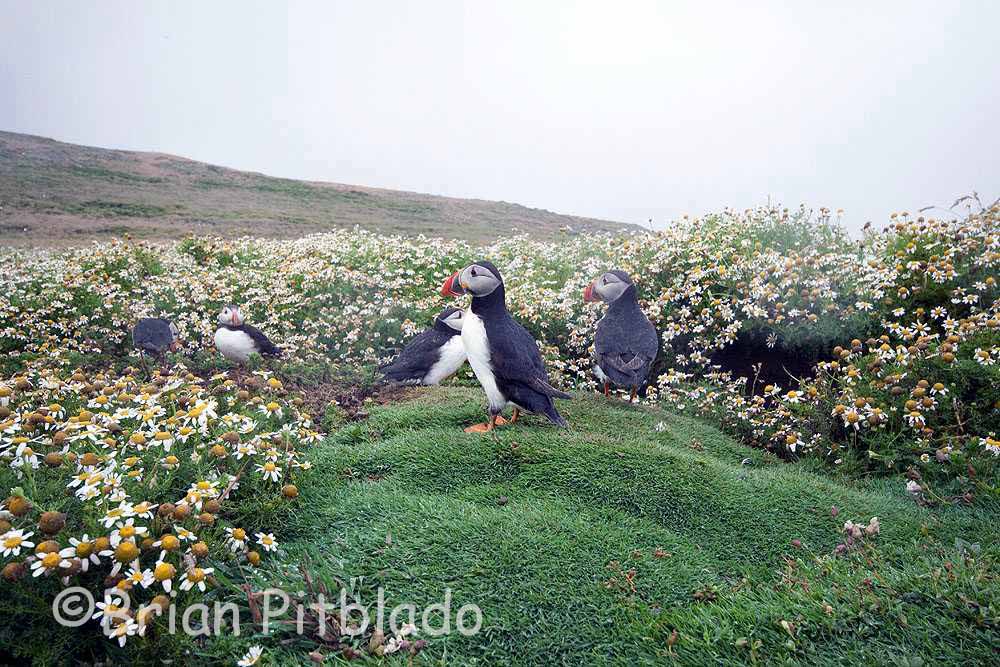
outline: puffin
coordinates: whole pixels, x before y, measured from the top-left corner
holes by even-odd
[[[458,308],[445,308],[435,319],[433,326],[414,337],[391,363],[379,369],[391,384],[433,386],[456,373],[466,360],[466,351],[460,335],[463,327],[463,311]]]
[[[224,357],[236,363],[245,363],[253,352],[266,357],[277,357],[281,355],[281,350],[270,341],[264,333],[251,325],[245,323],[245,318],[237,305],[225,305],[217,318],[220,325],[215,334],[214,339],[215,346]]]
[[[597,325],[594,343],[594,373],[603,384],[605,397],[610,395],[610,384],[630,389],[630,399],[634,401],[639,390],[645,391],[648,375],[658,352],[659,340],[656,329],[638,306],[636,286],[626,272],[614,269],[603,274],[585,288],[583,297],[585,302],[603,301],[609,305],[607,312]]]
[[[168,351],[176,351],[179,347],[179,332],[175,324],[168,320],[160,318],[142,318],[137,322],[132,331],[133,346],[141,351],[157,356],[161,355]]]
[[[500,414],[508,404],[514,407],[510,423],[516,422],[521,411],[545,415],[554,424],[565,428],[568,424],[555,408],[553,398],[570,399],[570,395],[553,387],[550,383],[539,348],[530,333],[512,318],[506,307],[504,282],[498,269],[491,262],[483,260],[470,265],[448,277],[441,289],[442,296],[472,295],[471,304],[465,314],[461,336],[469,362],[487,397],[489,418],[487,422],[468,427],[464,431],[483,433],[492,431],[495,427],[507,423]]]
[[[161,362],[166,351],[176,351],[180,346],[178,329],[174,323],[162,318],[142,318],[137,322],[132,331],[133,346],[142,353],[151,355]],[[146,365],[145,356],[142,356],[142,363],[148,374],[149,369]]]

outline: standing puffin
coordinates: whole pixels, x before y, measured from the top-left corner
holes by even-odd
[[[164,354],[168,351],[176,351],[180,346],[178,329],[174,323],[168,320],[160,318],[143,318],[138,321],[132,331],[133,346],[142,352],[141,361],[148,375],[149,370],[146,365],[145,354],[150,354],[162,363]]]
[[[635,285],[625,272],[614,270],[605,273],[585,288],[583,297],[586,302],[604,301],[609,304],[608,310],[597,326],[594,345],[595,373],[604,386],[605,397],[609,395],[609,384],[631,388],[630,400],[634,400],[640,388],[644,391],[649,373],[658,351],[658,336],[655,328],[639,307]]]
[[[545,369],[541,354],[533,337],[510,316],[505,304],[505,290],[502,278],[496,267],[488,261],[479,261],[454,274],[446,280],[441,290],[442,295],[449,296],[472,295],[471,305],[465,316],[461,336],[470,364],[485,392],[489,403],[489,421],[466,428],[465,432],[490,432],[496,425],[506,423],[500,415],[508,404],[515,406],[511,422],[516,421],[520,411],[543,414],[558,426],[567,426],[565,419],[557,412],[552,398],[571,398],[567,394],[552,387]]]
[[[461,335],[463,324],[463,310],[456,308],[447,308],[436,317],[433,326],[413,338],[393,361],[380,369],[386,379],[394,384],[418,384],[426,386],[435,385],[454,374],[466,362],[466,354]]]
[[[243,315],[237,305],[225,305],[218,316],[220,326],[215,333],[214,340],[215,346],[224,357],[237,363],[243,363],[247,361],[252,353],[256,353],[262,356],[269,356],[276,357],[281,355],[281,350],[272,343],[260,330],[246,323]]]
[[[141,351],[156,356],[160,356],[168,351],[176,351],[179,347],[179,331],[172,321],[160,318],[143,318],[138,321],[132,331],[133,346]]]

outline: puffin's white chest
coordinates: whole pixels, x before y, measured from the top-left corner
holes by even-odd
[[[249,358],[250,354],[256,352],[256,345],[251,337],[242,331],[228,329],[223,326],[216,331],[214,338],[214,342],[216,347],[223,356],[235,362],[246,362]]]
[[[440,348],[440,358],[430,369],[423,379],[421,384],[428,385],[436,385],[456,372],[466,362],[466,352],[461,335],[456,335],[451,337],[447,343]]]
[[[479,316],[473,313],[471,309],[466,311],[461,336],[468,359],[478,380],[485,391],[491,410],[495,412],[502,410],[507,405],[507,400],[498,387],[495,378],[492,367],[488,340],[484,325]]]

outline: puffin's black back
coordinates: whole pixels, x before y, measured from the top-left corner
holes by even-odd
[[[472,298],[472,311],[482,319],[489,344],[490,360],[497,386],[507,399],[529,411],[545,415],[556,424],[566,426],[566,421],[555,408],[553,397],[570,398],[567,394],[552,387],[549,380],[540,351],[533,336],[510,316],[505,304],[505,289],[499,272],[493,264],[487,261],[480,261],[475,263],[489,270],[502,282],[490,295]]]
[[[245,323],[237,327],[226,327],[231,329],[241,331],[248,335],[256,344],[258,353],[262,356],[269,356],[276,357],[281,356],[281,349],[274,345],[263,332],[249,324]]]
[[[598,324],[595,336],[595,357],[605,375],[616,385],[633,388],[644,388],[653,362],[658,354],[659,339],[655,328],[638,305],[635,286],[629,281],[630,285],[621,296],[610,305],[606,314]]]
[[[457,308],[448,308],[436,317],[434,325],[413,338],[393,361],[380,369],[387,380],[400,383],[413,383],[422,381],[435,363],[440,360],[440,348],[460,333],[442,321],[455,312]]]
[[[159,354],[167,350],[174,340],[169,321],[161,318],[143,318],[137,322],[132,332],[133,346],[144,351],[154,354]]]

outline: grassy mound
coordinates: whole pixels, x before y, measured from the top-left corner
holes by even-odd
[[[452,610],[471,602],[483,609],[484,623],[478,636],[434,638],[421,658],[445,658],[448,664],[645,663],[672,657],[689,664],[790,660],[831,664],[923,659],[926,665],[989,658],[1000,636],[1000,606],[995,570],[998,528],[995,511],[918,508],[894,483],[841,484],[811,472],[807,463],[789,464],[739,445],[714,428],[693,419],[583,396],[563,406],[573,428],[559,431],[535,419],[499,431],[496,438],[465,435],[460,428],[481,417],[480,395],[468,389],[435,389],[407,403],[373,409],[370,419],[348,425],[313,452],[317,473],[302,490],[301,505],[280,536],[291,560],[308,557],[319,578],[353,577],[369,600],[381,586],[389,608],[406,601],[421,607],[443,600],[445,588],[452,590]],[[881,533],[860,538],[835,557],[845,519],[865,523],[879,516]],[[295,643],[278,649],[271,656],[294,660]]]

